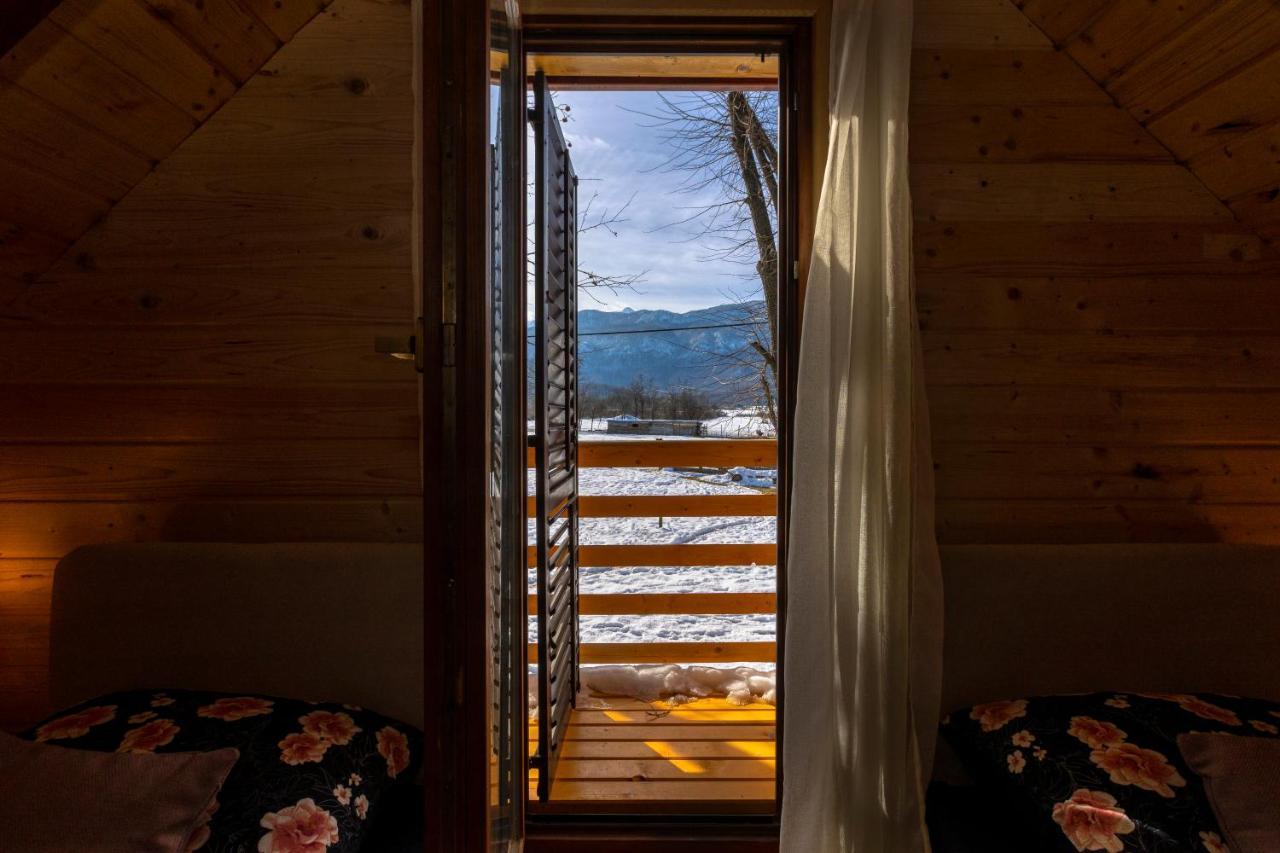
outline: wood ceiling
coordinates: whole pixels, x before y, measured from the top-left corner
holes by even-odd
[[[1272,0],[1023,0],[1017,3],[1030,20],[1102,87],[1112,100],[1135,118],[1243,222],[1269,241],[1280,240],[1280,4]]]
[[[34,27],[0,59],[0,236],[0,278],[32,280],[43,272],[232,95],[329,0],[63,0],[36,23],[9,14],[10,23]],[[1103,96],[1126,110],[1241,221],[1270,241],[1280,239],[1280,52],[1280,5],[1273,0],[1016,0],[1025,17],[1101,86]],[[923,9],[917,43],[929,44],[931,30],[1007,22],[985,35],[1007,48],[1034,36],[1011,25],[1000,10],[1009,0],[919,0]]]
[[[34,280],[233,95],[294,34],[328,4],[326,0],[62,0],[42,20],[9,19],[0,34],[12,45],[0,59],[0,210],[0,280]]]

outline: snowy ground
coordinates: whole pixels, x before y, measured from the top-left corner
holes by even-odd
[[[707,437],[732,438],[754,438],[773,437],[775,433],[773,427],[759,413],[749,410],[742,410],[729,413],[706,423]]]
[[[704,421],[707,438],[767,438],[775,436],[774,427],[755,409],[742,409],[727,412],[726,414]],[[584,419],[580,422],[583,438],[593,441],[600,440],[633,440],[636,436],[617,434],[607,435],[607,419],[602,418]],[[667,440],[680,437],[666,437]]]
[[[581,624],[583,642],[626,642],[659,641],[707,642],[770,641],[775,640],[775,616],[771,614],[725,615],[659,615],[583,616]],[[777,537],[774,517],[722,517],[718,518],[636,518],[582,519],[579,544],[772,543]],[[775,592],[776,586],[775,566],[686,567],[589,568],[580,570],[581,593]],[[701,474],[649,468],[581,469],[579,483],[583,495],[698,495],[759,493],[762,489],[749,487],[746,483],[767,487],[777,472],[734,469],[743,479],[736,483],[729,472]],[[581,439],[587,442],[622,438],[587,429],[602,425],[584,421]],[[678,676],[648,668],[669,683],[689,676],[688,670]],[[529,592],[535,591],[535,572],[529,571]],[[611,683],[620,677],[616,672],[607,675]],[[531,620],[531,635],[536,634],[536,620]],[[771,664],[755,664],[758,668],[773,669]],[[607,672],[599,673],[602,685]],[[531,543],[534,528],[528,529]]]

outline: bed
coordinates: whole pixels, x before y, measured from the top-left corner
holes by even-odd
[[[1213,786],[1190,771],[1182,737],[1193,732],[1246,736],[1268,749],[1280,712],[1280,625],[1275,614],[1280,595],[1280,547],[1199,545],[968,546],[943,549],[946,632],[944,657],[943,722],[930,799],[931,822],[937,851],[1063,849],[1227,850],[1226,842],[1202,801],[1187,806],[1183,800],[1205,796]],[[1076,790],[1095,814],[1109,815],[1117,834],[1088,838],[1070,833]],[[1176,802],[1185,811],[1178,819],[1183,836],[1162,827],[1156,812]],[[1114,763],[1132,756],[1148,762],[1157,778],[1115,769]],[[1037,804],[1024,796],[1039,785],[1058,789]],[[1031,842],[1025,833],[1031,825],[1050,834]],[[1146,813],[1120,814],[1131,801]]]
[[[51,635],[51,700],[62,710],[29,733],[27,738],[88,753],[180,753],[196,756],[233,748],[239,750],[204,818],[185,831],[203,833],[188,850],[294,849],[281,838],[305,819],[318,825],[331,853],[421,849],[421,787],[413,782],[419,770],[424,704],[423,552],[417,544],[129,544],[78,548],[59,563],[54,578]]]

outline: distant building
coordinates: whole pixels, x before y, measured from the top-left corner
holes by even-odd
[[[703,422],[699,420],[641,419],[631,415],[619,415],[606,420],[608,434],[637,435],[662,435],[696,437],[705,435],[706,430]]]

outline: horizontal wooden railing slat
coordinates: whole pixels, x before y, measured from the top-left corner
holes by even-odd
[[[737,642],[715,643],[685,642],[637,642],[633,643],[583,643],[580,647],[580,661],[584,664],[655,664],[678,663],[752,662],[775,662],[777,645],[773,642]],[[527,648],[531,660],[536,660],[537,646],[531,643]]]
[[[775,543],[716,543],[712,544],[588,545],[579,547],[579,567],[712,566],[775,565],[777,551]],[[531,545],[527,551],[528,566],[536,565],[536,550]]]
[[[587,495],[579,496],[579,515],[583,518],[660,517],[771,516],[776,513],[776,495],[772,493],[754,494],[706,495],[611,495],[607,496]],[[527,499],[528,513],[535,513],[535,497],[529,495]]]
[[[674,440],[633,440],[579,443],[579,468],[606,467],[731,467],[736,466],[770,468],[777,466],[777,442],[772,439],[678,439]],[[535,463],[534,452],[530,448],[526,462],[531,468]]]
[[[776,612],[776,595],[772,593],[623,593],[619,594],[580,594],[579,599],[579,615],[726,614],[770,614]],[[536,615],[536,595],[528,595],[529,615]]]
[[[736,466],[769,468],[777,466],[777,443],[771,439],[700,439],[692,440],[636,440],[580,443],[578,468],[625,467],[726,468]],[[776,494],[763,492],[727,495],[592,495],[579,497],[579,514],[583,518],[772,516],[777,511]],[[641,544],[585,545],[579,548],[580,567],[708,566],[775,565],[777,552],[775,543]],[[712,614],[775,614],[778,597],[772,593],[631,593],[579,595],[581,615]],[[582,664],[630,664],[775,662],[777,653],[775,642],[639,642],[635,643],[582,643],[580,657]],[[529,613],[536,614],[536,598],[529,596]],[[529,565],[536,564],[535,549],[529,548]],[[536,646],[529,645],[530,660],[536,659]],[[533,448],[529,448],[528,465],[534,465]]]

